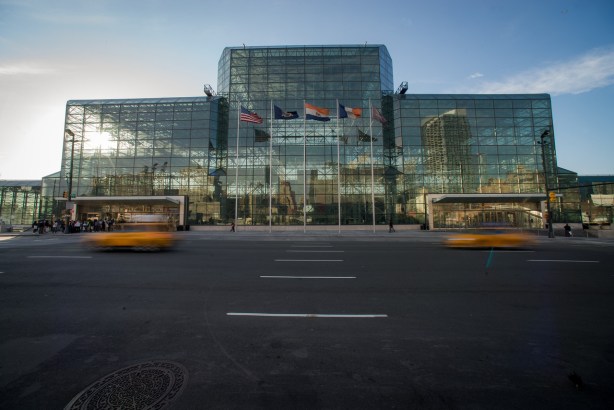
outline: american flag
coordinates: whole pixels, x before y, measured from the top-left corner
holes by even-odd
[[[242,121],[260,124],[263,123],[263,120],[257,113],[250,111],[242,106],[241,105],[240,120],[241,121]]]

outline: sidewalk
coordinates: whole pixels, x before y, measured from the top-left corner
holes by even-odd
[[[337,226],[286,226],[237,226],[235,232],[230,232],[230,226],[200,226],[188,231],[176,231],[177,236],[180,240],[192,237],[205,237],[219,239],[252,239],[257,238],[269,240],[282,240],[286,238],[337,238],[362,240],[375,239],[415,239],[431,241],[441,241],[447,237],[461,231],[405,229],[403,225],[396,226],[393,233],[388,233],[388,225],[379,225],[375,228],[362,226],[342,226],[340,230]],[[567,242],[579,242],[610,243],[614,245],[614,238],[601,238],[589,237],[580,233],[576,236],[570,238],[560,235],[552,239],[547,237],[547,230],[528,231],[529,235],[534,235],[539,242],[550,243],[562,241]],[[42,238],[73,239],[80,238],[86,235],[95,235],[101,233],[79,233],[67,234],[60,232],[54,234],[50,232],[40,235],[30,230],[23,232],[0,233],[0,239],[21,238]]]

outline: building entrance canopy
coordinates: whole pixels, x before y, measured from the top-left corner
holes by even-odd
[[[184,196],[117,196],[113,197],[81,197],[73,198],[72,201],[78,205],[91,205],[96,206],[101,205],[120,204],[133,205],[137,204],[158,205],[164,205],[168,206],[175,205],[180,205],[184,200]]]
[[[534,228],[542,226],[543,212],[543,203],[548,197],[543,193],[520,193],[514,194],[490,193],[488,194],[431,194],[427,195],[430,208],[428,217],[430,226],[435,229],[442,228],[479,228],[485,226],[507,226],[511,228]]]
[[[123,212],[129,211],[131,213],[137,212],[144,213],[146,208],[152,210],[158,208],[172,210],[171,212],[177,219],[177,224],[183,226],[185,223],[186,204],[187,200],[185,196],[111,196],[107,197],[81,197],[73,198],[71,202],[74,216],[84,213],[103,209],[105,207]]]
[[[430,195],[433,203],[517,203],[540,202],[546,200],[546,195],[543,193],[524,193],[522,194],[439,194],[441,195],[433,194]]]

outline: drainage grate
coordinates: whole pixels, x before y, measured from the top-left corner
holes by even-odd
[[[168,361],[155,361],[142,363],[127,367],[114,372],[93,383],[73,398],[64,410],[123,409],[162,409],[180,395],[187,381],[188,375],[187,370],[180,364]]]

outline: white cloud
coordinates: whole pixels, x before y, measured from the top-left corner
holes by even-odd
[[[39,67],[24,63],[19,64],[12,64],[0,65],[0,76],[30,75],[37,75],[53,73],[55,70],[49,68]]]
[[[484,77],[484,74],[483,74],[479,72],[476,72],[472,74],[467,78],[472,79],[474,79]]]
[[[532,69],[518,74],[498,82],[484,82],[478,93],[500,93],[504,94],[521,93],[549,93],[554,95],[567,94],[578,94],[614,84],[614,48],[594,50],[573,60],[551,64],[546,63],[541,67]]]

